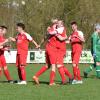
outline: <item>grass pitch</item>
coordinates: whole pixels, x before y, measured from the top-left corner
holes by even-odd
[[[89,78],[85,79],[83,77],[83,82],[85,82],[81,85],[67,85],[61,86],[63,85],[56,85],[51,87],[48,85],[49,81],[49,76],[50,70],[49,70],[46,72],[41,76],[40,75],[40,80],[41,84],[39,86],[35,85],[33,81],[32,82],[32,77],[42,66],[42,64],[30,64],[26,66],[27,78],[28,84],[26,85],[24,85],[10,84],[6,82],[6,79],[4,75],[0,78],[0,100],[100,100],[100,79],[97,79],[95,76],[95,72],[94,70],[91,74],[90,72]],[[18,79],[17,70],[14,64],[8,64],[8,66],[10,73],[14,80],[16,80]],[[81,64],[80,66],[81,72],[82,77],[83,75],[83,70],[90,65],[85,64]],[[60,77],[58,73],[58,71],[56,75],[56,80],[55,80],[57,84],[59,84],[61,81]],[[72,70],[71,65],[66,65],[71,72],[72,72]]]

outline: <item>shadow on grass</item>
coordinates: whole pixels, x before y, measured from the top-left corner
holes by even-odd
[[[49,85],[49,82],[45,81],[39,81],[40,84],[44,84]],[[35,81],[26,81],[29,83],[33,83],[35,85],[36,84]]]
[[[81,76],[83,79],[100,79],[100,78],[97,78],[96,75],[90,75],[86,78],[83,76]]]

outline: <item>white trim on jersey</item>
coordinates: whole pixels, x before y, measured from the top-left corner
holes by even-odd
[[[84,38],[84,35],[82,31],[77,31],[79,36],[79,37]]]
[[[62,34],[64,30],[64,27],[60,27],[55,30],[60,34]]]
[[[29,41],[32,41],[33,39],[28,33],[24,33]]]

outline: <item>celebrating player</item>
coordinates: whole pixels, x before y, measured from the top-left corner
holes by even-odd
[[[66,84],[67,82],[65,77],[65,73],[69,78],[71,80],[72,80],[72,76],[68,70],[64,65],[63,63],[64,59],[64,57],[66,54],[66,45],[65,40],[67,39],[66,30],[65,26],[64,25],[63,21],[59,20],[61,21],[58,21],[58,25],[56,30],[57,32],[56,37],[59,39],[56,41],[57,55],[57,67],[62,79],[62,84]]]
[[[73,32],[70,36],[69,39],[71,44],[72,50],[71,56],[72,58],[73,71],[74,75],[74,79],[72,83],[73,84],[82,84],[83,83],[82,79],[80,75],[80,70],[78,66],[80,58],[82,51],[82,46],[83,42],[85,42],[83,33],[82,32],[78,30],[78,27],[76,22],[72,22],[71,25]]]
[[[9,83],[13,83],[13,82],[8,70],[5,57],[4,54],[5,49],[6,51],[9,50],[9,45],[8,47],[5,43],[9,42],[8,41],[8,39],[5,39],[4,36],[7,32],[7,27],[5,26],[0,26],[0,77],[2,73],[2,67],[4,72],[4,73]]]
[[[92,35],[91,40],[91,52],[94,60],[94,64],[90,65],[90,67],[86,68],[86,70],[84,72],[84,77],[87,78],[89,73],[94,69],[92,68],[96,68],[97,78],[100,78],[100,34],[99,36],[100,32],[100,24],[96,24],[95,29],[95,31]]]
[[[27,84],[26,79],[26,74],[25,69],[27,57],[28,51],[28,47],[30,40],[34,45],[35,43],[36,48],[40,47],[39,46],[27,32],[25,32],[25,25],[22,23],[18,23],[17,25],[17,29],[18,35],[14,38],[10,37],[11,40],[16,42],[17,46],[17,52],[16,61],[16,65],[18,69],[18,74],[20,81],[20,82],[17,83],[19,84]]]

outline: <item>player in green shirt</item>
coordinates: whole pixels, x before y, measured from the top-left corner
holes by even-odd
[[[96,24],[95,29],[95,31],[92,35],[91,40],[91,52],[94,60],[94,64],[90,65],[90,67],[86,68],[86,70],[84,72],[84,77],[87,78],[88,74],[95,68],[96,68],[97,78],[100,78],[100,24]]]

